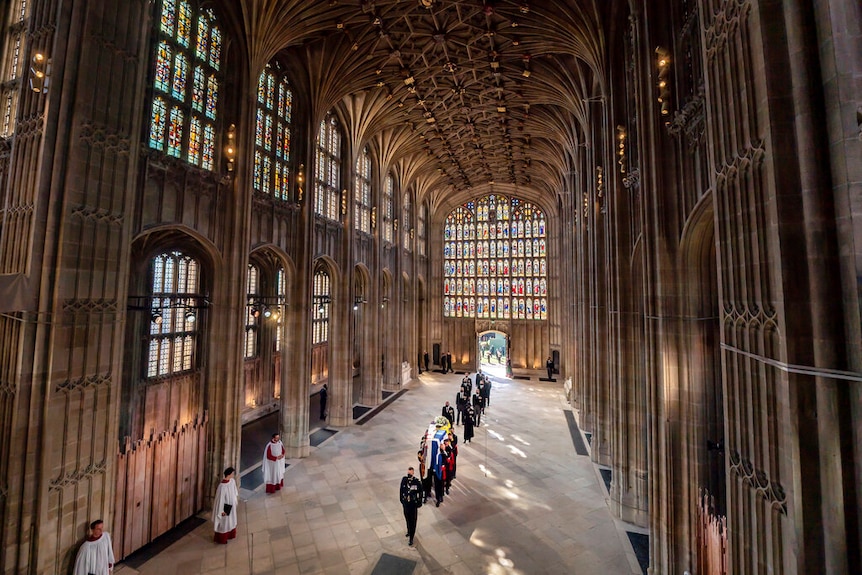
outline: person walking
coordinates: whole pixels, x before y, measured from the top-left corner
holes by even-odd
[[[262,464],[263,476],[267,494],[274,493],[283,487],[285,449],[278,433],[274,433],[263,454]]]
[[[485,407],[488,407],[490,403],[490,395],[492,384],[490,377],[484,377],[484,386],[482,392],[483,402]]]
[[[455,416],[455,412],[453,408],[447,400],[442,409],[441,415],[446,418],[449,422],[450,426],[454,424]]]
[[[474,418],[472,406],[466,403],[464,407],[463,418],[464,430],[463,437],[465,443],[470,443],[474,435]]]
[[[100,518],[89,524],[90,534],[79,549],[76,558],[73,575],[108,575],[113,572],[114,557],[111,538],[109,534],[103,531],[104,524]]]
[[[459,388],[459,392],[456,394],[455,407],[456,421],[456,425],[460,424],[463,418],[464,409],[467,402],[467,398]]]
[[[423,449],[419,449],[417,453],[417,458],[419,462],[420,480],[423,490],[423,496],[422,500],[424,504],[431,495],[432,481],[431,472],[427,467],[425,462],[424,451]]]
[[[554,363],[552,358],[549,355],[546,362],[546,365],[548,380],[551,381],[553,380],[554,367]]]
[[[224,470],[224,477],[217,489],[213,506],[214,542],[227,545],[228,540],[236,538],[237,526],[237,514],[238,492],[233,476],[235,471],[234,467],[229,467]]]
[[[477,388],[472,398],[472,403],[474,419],[474,424],[477,426],[481,426],[481,418],[483,411],[483,401],[478,389]]]
[[[421,483],[414,475],[414,469],[412,466],[408,468],[407,474],[402,478],[400,488],[400,501],[402,505],[406,522],[408,542],[409,545],[413,545],[418,517],[418,508],[422,506],[423,490]]]

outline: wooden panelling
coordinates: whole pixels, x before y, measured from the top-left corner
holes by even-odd
[[[118,454],[115,497],[114,550],[116,558],[120,560],[191,516],[203,507],[207,420],[205,413],[186,424],[133,443],[127,439],[123,451]]]

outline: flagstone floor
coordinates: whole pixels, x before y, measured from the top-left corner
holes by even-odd
[[[223,546],[212,543],[212,523],[203,524],[136,568],[120,563],[116,575],[270,574],[303,575],[362,575],[394,572],[385,565],[397,565],[402,575],[541,575],[624,575],[641,573],[623,524],[613,519],[607,506],[607,491],[589,457],[576,455],[565,415],[568,406],[560,383],[540,382],[536,371],[530,381],[495,378],[490,404],[471,444],[460,443],[456,481],[440,508],[427,504],[420,509],[415,545],[408,547],[397,487],[408,466],[417,464],[415,455],[422,433],[447,400],[453,403],[462,375],[426,373],[406,386],[407,390],[362,426],[342,428],[303,459],[291,460],[285,476],[285,489],[274,495],[241,490],[238,538]]]

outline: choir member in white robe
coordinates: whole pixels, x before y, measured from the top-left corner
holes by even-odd
[[[236,537],[237,517],[238,490],[233,477],[235,469],[229,466],[224,472],[224,477],[217,489],[213,506],[214,539],[216,543],[226,544],[228,540]]]
[[[263,455],[262,466],[264,482],[266,486],[266,493],[274,493],[283,487],[283,480],[285,468],[284,463],[284,457],[285,451],[279,435],[276,432],[266,447]]]
[[[110,535],[103,531],[103,520],[95,520],[90,525],[91,534],[80,548],[77,555],[73,575],[109,575],[113,571],[114,557]]]

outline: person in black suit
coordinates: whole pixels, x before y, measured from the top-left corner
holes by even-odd
[[[455,416],[455,412],[453,408],[447,400],[442,409],[441,415],[446,418],[450,422],[450,426],[454,424]]]
[[[424,369],[427,373],[429,370],[429,355],[427,351],[423,351],[423,357]]]
[[[553,379],[554,367],[554,363],[551,357],[549,356],[546,362],[547,376],[548,374],[548,380],[552,380]]]

